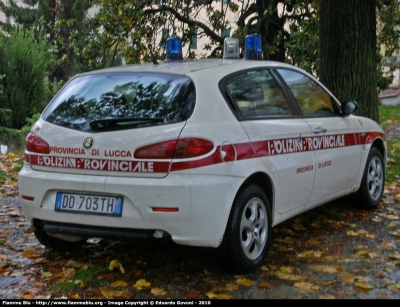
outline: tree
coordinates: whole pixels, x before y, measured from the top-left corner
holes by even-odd
[[[244,38],[247,34],[257,32],[261,34],[264,54],[265,59],[285,61],[287,50],[284,43],[291,35],[283,25],[303,23],[314,16],[313,1],[261,0],[240,0],[232,1],[210,0],[184,1],[174,0],[166,1],[96,0],[98,10],[93,20],[93,24],[102,26],[102,31],[81,32],[78,37],[85,37],[90,42],[82,46],[71,37],[68,42],[75,46],[76,50],[89,61],[89,69],[99,68],[109,64],[115,65],[119,56],[124,57],[128,63],[148,62],[154,59],[161,60],[165,59],[165,36],[163,31],[167,29],[168,35],[176,34],[181,38],[184,46],[190,46],[194,34],[199,39],[207,36],[208,42],[203,46],[205,53],[197,55],[189,47],[185,58],[206,57],[222,57],[222,49],[225,36],[228,30],[232,29],[231,36],[238,38],[243,51],[244,48]],[[96,51],[102,50],[101,57]]]
[[[4,75],[7,77],[0,79],[0,87],[3,88],[3,95],[0,95],[0,107],[11,110],[11,118],[7,122],[8,127],[20,129],[26,122],[26,118],[31,116],[36,113],[42,111],[48,101],[48,88],[45,80],[47,76],[46,72],[51,70],[57,63],[52,52],[52,48],[48,45],[45,36],[38,40],[34,38],[32,33],[28,31],[19,31],[15,29],[11,31],[9,37],[0,33],[0,75]]]
[[[77,61],[75,50],[68,44],[68,40],[74,31],[80,31],[86,28],[87,16],[88,10],[92,5],[92,0],[65,0],[61,1],[53,0],[23,0],[19,1],[20,5],[15,1],[9,0],[7,6],[0,0],[0,9],[8,16],[12,17],[16,23],[18,28],[29,29],[31,34],[36,38],[46,35],[48,43],[57,47],[55,56],[60,60],[58,66],[50,73],[49,78],[52,82],[66,81],[79,70],[75,66]],[[0,27],[7,32],[13,28],[10,24],[0,23]]]
[[[332,17],[320,14],[319,0],[234,0],[227,1],[217,0],[141,0],[137,1],[127,0],[69,0],[65,1],[47,0],[22,0],[35,6],[36,16],[46,16],[40,19],[29,17],[28,10],[22,11],[18,8],[8,11],[20,24],[31,25],[36,29],[46,29],[47,36],[57,47],[57,56],[62,62],[49,79],[53,81],[66,80],[75,73],[121,64],[123,58],[128,64],[134,63],[165,60],[165,41],[168,35],[175,34],[181,38],[184,46],[189,47],[195,34],[198,39],[207,38],[207,42],[202,47],[204,52],[198,55],[188,47],[184,57],[190,59],[201,57],[222,58],[222,49],[226,31],[231,30],[231,36],[239,38],[242,54],[244,50],[244,38],[248,33],[261,33],[264,59],[288,62],[304,69],[317,76],[320,72],[320,56],[325,59],[326,55],[320,54],[319,42],[319,20],[323,21]],[[390,82],[390,77],[382,75],[381,60],[388,60],[391,54],[398,46],[394,39],[397,35],[394,29],[399,23],[399,4],[397,0],[369,0],[369,8],[377,8],[377,18],[380,25],[377,36],[377,46],[369,50],[379,51],[384,44],[385,57],[376,56],[376,74],[375,81],[379,88],[386,88]],[[346,27],[356,21],[359,13],[347,11],[348,4],[336,5],[334,15],[343,21],[338,28]],[[376,119],[376,110],[369,114],[371,106],[367,103],[359,109],[361,114]],[[92,19],[88,17],[87,9],[93,4],[98,9]],[[323,66],[324,83],[328,82],[327,68]],[[334,70],[329,71],[331,81],[335,79]],[[335,39],[341,41],[340,35],[349,34],[341,31]],[[334,93],[342,99],[342,93],[337,93],[334,85]],[[364,101],[357,96],[361,106]],[[356,35],[352,28],[348,32]],[[4,9],[0,1],[0,9]],[[358,4],[363,7],[367,4]]]
[[[400,48],[399,41],[400,10],[400,2],[397,0],[377,0],[376,4],[377,6],[377,51],[378,63],[382,65],[379,66],[380,70],[378,70],[378,89],[385,89],[389,87],[392,80],[392,74],[399,62],[397,56],[393,55],[398,54]],[[388,65],[390,65],[389,73],[385,74],[381,70],[383,64]]]
[[[376,71],[377,61],[376,42],[377,44],[376,29],[376,11],[375,0],[320,0],[319,4],[320,64],[319,79],[341,100],[351,99],[359,101],[360,113],[379,122],[377,83],[377,76]]]

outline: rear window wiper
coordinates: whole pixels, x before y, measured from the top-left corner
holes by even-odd
[[[159,122],[164,122],[163,118],[138,117],[127,117],[125,118],[116,118],[102,119],[90,121],[90,125],[91,129],[96,130],[104,130],[105,128],[109,128],[118,126],[139,125],[148,123]]]

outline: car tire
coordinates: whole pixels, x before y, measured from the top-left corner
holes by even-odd
[[[271,222],[271,211],[269,202],[262,189],[257,186],[253,185],[247,187],[239,193],[234,202],[222,243],[220,248],[222,264],[225,270],[231,273],[251,273],[261,265],[270,244]]]
[[[359,191],[357,193],[359,205],[365,209],[374,209],[378,207],[381,201],[383,194],[385,182],[385,173],[384,160],[382,155],[380,151],[376,148],[372,147],[368,155]]]
[[[48,234],[44,230],[40,230],[38,229],[33,231],[38,241],[46,247],[58,251],[68,251],[80,248],[87,240],[88,239],[83,239],[78,241],[74,241],[74,242],[63,240]]]

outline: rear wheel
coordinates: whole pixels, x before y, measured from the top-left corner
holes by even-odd
[[[249,273],[255,270],[262,262],[268,249],[270,240],[271,224],[271,211],[269,203],[262,189],[257,186],[249,186],[242,191],[235,200],[225,233],[223,241],[221,245],[222,259],[222,264],[228,271],[236,273]]]
[[[385,180],[385,173],[384,160],[380,152],[376,147],[372,147],[370,151],[367,159],[365,168],[361,183],[360,189],[357,194],[360,206],[361,206],[367,209],[374,209],[378,207],[381,201],[383,195]]]
[[[54,250],[61,251],[68,251],[80,248],[87,240],[88,239],[83,239],[75,241],[69,241],[58,238],[50,235],[46,232],[43,230],[36,229],[38,230],[34,230],[34,233],[39,242],[45,246]]]

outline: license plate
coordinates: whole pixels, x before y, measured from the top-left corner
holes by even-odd
[[[55,211],[70,212],[93,214],[105,215],[114,216],[121,216],[122,214],[123,197],[115,197],[96,195],[90,195],[78,194],[64,193],[58,192],[56,198]]]

